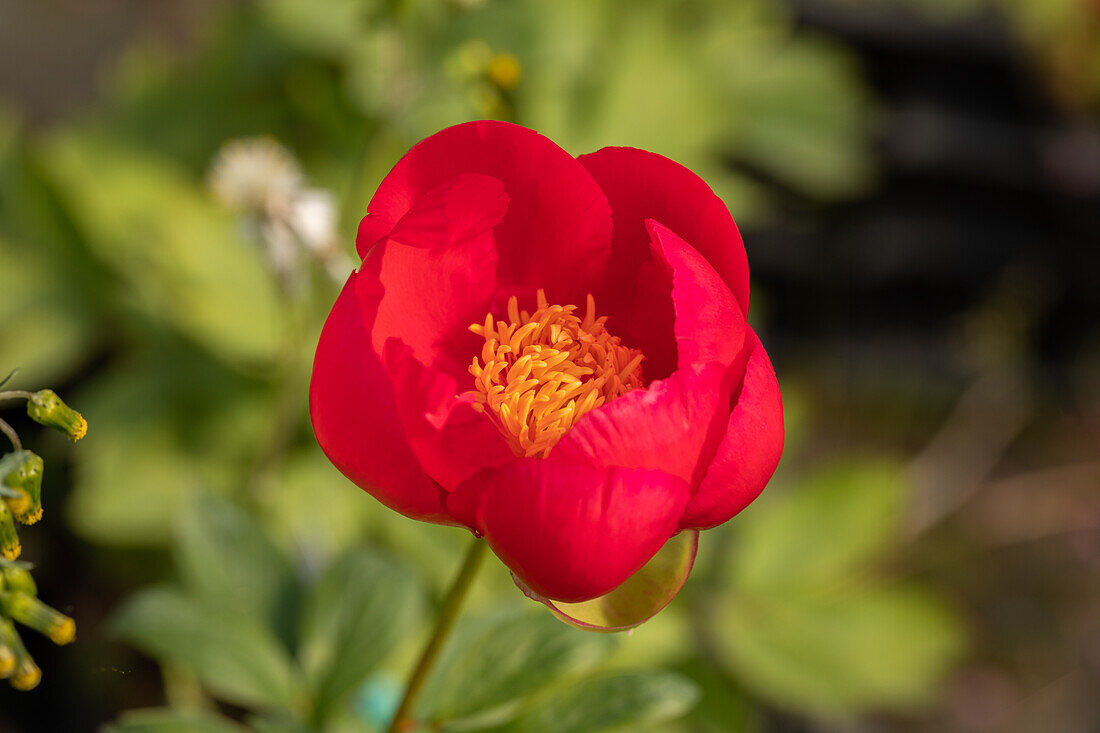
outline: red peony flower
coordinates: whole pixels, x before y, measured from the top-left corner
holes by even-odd
[[[699,177],[666,158],[633,148],[607,148],[576,159],[531,129],[486,120],[448,128],[416,145],[382,181],[359,228],[357,246],[364,263],[349,279],[326,321],[317,349],[310,394],[312,420],[320,447],[344,474],[387,506],[417,520],[466,526],[484,537],[529,593],[557,607],[606,595],[642,568],[677,533],[720,526],[757,497],[776,467],[783,445],[782,404],[772,365],[745,317],[749,301],[748,260],[738,231],[725,206]]]

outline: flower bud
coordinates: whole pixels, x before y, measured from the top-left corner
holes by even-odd
[[[11,686],[16,689],[22,691],[28,691],[37,687],[41,680],[42,675],[41,670],[28,654],[26,657],[18,661],[15,672],[10,681]]]
[[[37,596],[37,586],[26,563],[12,563],[10,564],[0,564],[0,590],[7,592],[17,592],[32,596]]]
[[[65,433],[75,441],[83,437],[87,430],[87,422],[81,414],[67,406],[52,390],[44,389],[33,394],[27,403],[27,412],[30,417],[40,424],[55,428]]]
[[[25,653],[20,640],[13,624],[9,619],[0,618],[0,678],[8,679],[15,671],[20,653]]]
[[[0,609],[8,617],[49,637],[55,644],[62,645],[72,642],[75,638],[75,623],[72,618],[68,617],[30,595],[18,592],[0,592]]]
[[[7,679],[15,672],[18,662],[18,651],[22,646],[17,633],[11,621],[0,617],[0,679]]]
[[[520,62],[512,53],[495,53],[486,67],[486,75],[493,84],[503,90],[511,90],[518,84],[522,72]]]
[[[16,658],[14,652],[6,646],[0,646],[0,679],[5,679],[11,676],[15,669],[16,665]]]
[[[14,520],[12,514],[5,503],[0,502],[0,553],[6,560],[14,560],[18,558],[21,553],[21,544],[15,528]]]
[[[34,662],[24,646],[12,622],[6,618],[0,618],[0,677],[5,678],[10,677],[10,686],[20,690],[30,690],[37,686],[41,678],[41,671]]]
[[[41,494],[41,486],[43,470],[43,460],[31,451],[21,450],[5,456],[0,462],[0,482],[6,490],[3,494],[3,500],[15,519],[24,524],[34,524],[42,517]]]

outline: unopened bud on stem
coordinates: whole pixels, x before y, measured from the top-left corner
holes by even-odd
[[[32,596],[37,596],[37,587],[32,575],[26,563],[0,564],[0,591],[23,593]]]
[[[32,596],[24,593],[14,592],[0,593],[0,610],[12,619],[49,637],[55,644],[62,645],[72,642],[75,638],[75,621]]]
[[[42,517],[41,488],[43,469],[43,460],[31,451],[23,450],[6,455],[0,462],[0,482],[6,489],[3,493],[3,501],[16,520],[24,524],[34,524]]]
[[[14,520],[12,514],[5,503],[0,502],[0,553],[6,560],[14,560],[18,558],[21,553],[21,544],[15,528]]]
[[[32,394],[27,403],[27,413],[34,420],[39,423],[62,431],[75,441],[83,437],[87,430],[87,423],[84,417],[78,412],[69,407],[51,389],[44,389]]]
[[[41,678],[41,671],[30,656],[23,644],[12,622],[6,618],[0,618],[0,677],[9,678],[11,686],[20,690],[30,690],[37,686]]]

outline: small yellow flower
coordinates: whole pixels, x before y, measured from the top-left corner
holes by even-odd
[[[519,61],[516,56],[510,53],[505,52],[492,55],[486,69],[486,75],[493,84],[499,88],[506,91],[515,88],[519,82],[522,74],[522,69]]]

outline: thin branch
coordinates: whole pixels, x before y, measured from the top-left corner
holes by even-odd
[[[9,390],[5,391],[0,391],[0,401],[4,401],[16,399],[31,400],[34,396],[34,394],[28,391],[22,390]]]
[[[18,435],[12,426],[1,418],[0,421],[0,432],[3,432],[11,442],[15,450],[18,451],[22,450],[22,445]]]

